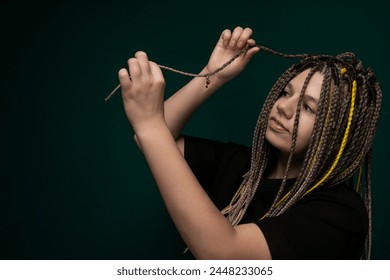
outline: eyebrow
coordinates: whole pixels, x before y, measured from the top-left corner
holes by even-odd
[[[290,90],[294,89],[293,88],[290,82],[288,82],[286,86],[286,88],[288,88]]]
[[[319,104],[319,100],[316,98],[312,96],[305,93],[304,97],[312,101],[317,103],[318,104]],[[286,88],[292,91],[293,89],[293,87],[289,81],[286,85]]]
[[[319,100],[316,98],[312,96],[305,94],[304,97],[318,104],[319,104]]]

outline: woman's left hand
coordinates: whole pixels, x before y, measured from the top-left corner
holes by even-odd
[[[135,57],[128,60],[129,70],[121,69],[118,74],[121,86],[122,97],[126,115],[128,119],[135,131],[149,127],[155,123],[158,122],[164,121],[164,97],[165,81],[161,70],[157,64],[149,60],[145,52],[140,51],[135,54]]]

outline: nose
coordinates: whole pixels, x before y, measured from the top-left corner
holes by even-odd
[[[295,109],[296,111],[297,101],[294,97],[291,97],[287,98],[280,98],[277,102],[276,106],[278,113],[288,119],[291,119],[294,115]]]

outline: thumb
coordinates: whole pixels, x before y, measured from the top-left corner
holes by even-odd
[[[247,40],[247,46],[251,47],[249,48],[245,55],[246,58],[251,59],[254,55],[260,51],[260,47],[256,45],[256,41],[252,38]]]
[[[256,46],[255,46],[251,48],[246,52],[245,56],[247,59],[251,59],[254,55],[260,51],[260,47]]]

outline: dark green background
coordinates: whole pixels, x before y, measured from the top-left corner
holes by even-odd
[[[113,1],[10,1],[0,3],[1,48],[0,143],[0,259],[186,259],[191,257],[182,253],[184,246],[169,217],[145,162],[133,141],[133,132],[125,117],[119,94],[106,104],[102,99],[118,84],[117,72],[136,51],[143,50],[157,63],[196,73],[205,65],[222,29],[248,25],[254,29],[256,42],[287,53],[311,52],[335,54],[346,51],[353,51],[369,66],[373,67],[384,92],[382,116],[374,148],[373,189],[374,222],[373,259],[390,259],[390,235],[388,199],[390,192],[387,183],[389,150],[388,143],[389,102],[386,96],[390,86],[388,75],[390,41],[388,28],[389,24],[386,1]],[[186,128],[185,133],[214,139],[250,144],[254,125],[263,100],[273,83],[292,61],[260,52],[240,76],[225,87],[197,112]],[[190,78],[164,71],[167,97],[187,82]]]

